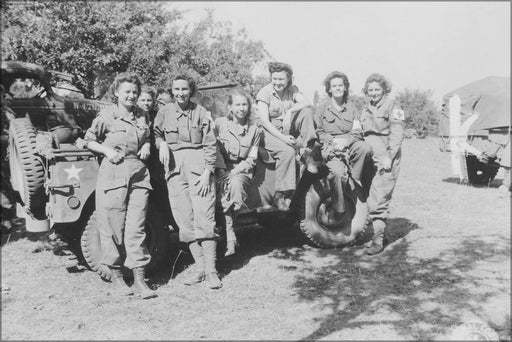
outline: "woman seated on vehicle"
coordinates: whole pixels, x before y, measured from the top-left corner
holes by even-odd
[[[345,169],[344,161],[349,162],[353,178],[362,184],[365,192],[369,191],[373,167],[372,158],[372,149],[363,139],[362,131],[359,121],[359,114],[353,104],[347,101],[349,92],[349,80],[343,72],[333,71],[327,75],[324,81],[325,90],[329,97],[320,103],[315,112],[315,120],[320,141],[322,145],[322,155],[328,166],[335,176],[335,184],[341,192],[341,178]],[[336,212],[343,212],[343,203],[338,202],[340,206]]]
[[[369,215],[373,225],[374,233],[371,246],[366,250],[366,254],[372,255],[380,253],[383,248],[384,233],[389,212],[389,207],[400,169],[401,153],[401,145],[404,138],[404,112],[399,103],[388,96],[391,90],[391,85],[385,77],[379,74],[371,74],[366,80],[363,92],[369,99],[369,103],[364,107],[360,119],[365,141],[372,147],[376,168],[376,172],[371,184],[368,200]]]
[[[225,256],[234,254],[237,243],[233,225],[239,212],[246,208],[247,192],[252,180],[254,168],[256,164],[261,131],[251,120],[251,102],[249,97],[242,89],[235,89],[230,92],[228,99],[228,111],[226,115],[215,120],[218,146],[221,157],[217,168],[218,176],[217,181],[219,193],[218,198],[221,202],[225,218],[227,247]]]
[[[257,99],[258,113],[262,128],[262,136],[263,146],[276,161],[276,174],[275,178],[276,204],[279,210],[288,210],[289,203],[291,195],[296,186],[296,173],[295,150],[303,148],[302,158],[306,164],[307,171],[311,173],[318,173],[317,163],[321,161],[320,149],[314,123],[313,110],[297,87],[292,84],[293,70],[287,63],[272,62],[268,65],[271,78],[271,83],[264,87],[258,92]]]

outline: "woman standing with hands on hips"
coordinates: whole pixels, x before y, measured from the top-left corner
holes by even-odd
[[[388,96],[391,90],[391,85],[385,77],[379,74],[371,74],[366,81],[362,92],[369,98],[369,102],[362,111],[360,120],[363,131],[364,139],[372,148],[376,168],[376,172],[372,181],[368,200],[369,214],[372,221],[374,232],[372,243],[366,251],[366,254],[372,255],[380,253],[383,249],[383,244],[386,221],[389,215],[389,207],[400,169],[401,153],[401,145],[404,138],[404,122],[405,116],[400,104]]]
[[[234,254],[237,243],[234,227],[237,215],[242,209],[246,208],[247,192],[252,180],[254,169],[258,155],[258,149],[260,142],[260,130],[251,120],[251,102],[248,95],[240,89],[235,89],[230,92],[228,99],[228,112],[226,116],[217,118],[215,122],[219,149],[222,157],[217,168],[219,193],[226,224],[226,233],[227,247],[225,257]]]
[[[113,85],[115,104],[100,111],[85,135],[85,146],[93,152],[101,153],[105,156],[100,167],[96,192],[96,205],[99,215],[99,224],[100,239],[103,255],[101,263],[107,265],[112,272],[112,281],[118,295],[129,295],[134,293],[124,281],[121,270],[122,264],[133,271],[135,292],[139,297],[148,298],[157,296],[144,282],[144,267],[149,263],[151,258],[145,244],[145,226],[149,191],[151,187],[148,169],[143,161],[149,157],[150,152],[149,129],[145,114],[135,105],[141,90],[141,84],[136,74],[122,73],[115,78]],[[124,260],[120,252],[123,248],[127,255]]]
[[[191,278],[186,280],[185,284],[190,285],[199,283],[206,279],[207,285],[214,290],[223,286],[216,272],[216,237],[214,232],[215,224],[215,185],[214,176],[217,148],[212,122],[206,109],[190,100],[196,90],[196,84],[194,79],[181,75],[176,77],[172,80],[171,91],[175,101],[166,105],[160,109],[155,119],[154,125],[156,145],[159,150],[159,158],[165,169],[170,203],[174,219],[180,228],[179,235],[180,241],[187,243],[195,262],[195,271]]]
[[[293,70],[287,63],[272,62],[268,65],[271,78],[271,83],[261,89],[257,95],[258,115],[263,129],[262,133],[263,146],[276,161],[275,189],[276,193],[276,204],[279,210],[288,210],[291,194],[296,186],[296,174],[295,149],[303,149],[302,157],[306,163],[307,171],[311,173],[318,173],[318,164],[321,160],[320,146],[315,129],[313,110],[305,98],[296,86],[292,84]]]

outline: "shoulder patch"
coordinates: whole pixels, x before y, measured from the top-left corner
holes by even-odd
[[[392,114],[393,114],[392,118],[395,120],[399,120],[401,121],[405,120],[405,114],[403,110],[401,109],[396,108],[394,109]]]

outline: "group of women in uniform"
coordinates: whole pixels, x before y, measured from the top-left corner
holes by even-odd
[[[217,289],[223,286],[216,269],[215,201],[221,202],[226,225],[227,255],[233,254],[238,244],[233,227],[240,212],[247,209],[245,205],[260,147],[275,159],[275,207],[287,211],[296,182],[296,156],[306,165],[304,172],[318,173],[318,165],[324,161],[341,184],[342,157],[348,152],[353,177],[367,191],[369,207],[375,234],[366,254],[378,254],[383,248],[384,229],[390,201],[399,171],[404,114],[399,105],[388,96],[391,89],[388,81],[380,74],[372,74],[366,81],[363,91],[370,99],[361,113],[348,101],[349,83],[347,75],[336,71],[329,74],[324,82],[328,98],[316,108],[312,108],[292,81],[293,69],[285,63],[269,63],[271,82],[260,90],[256,99],[258,123],[254,120],[251,97],[241,89],[233,89],[229,95],[226,114],[213,121],[206,109],[191,100],[196,91],[196,82],[188,76],[179,75],[172,78],[170,91],[173,100],[155,109],[155,93],[149,88],[143,87],[136,75],[128,73],[118,74],[113,85],[115,103],[98,114],[85,136],[86,147],[105,156],[100,167],[96,196],[97,210],[101,216],[100,239],[103,252],[103,263],[111,269],[113,286],[119,295],[135,294],[146,299],[156,296],[144,281],[144,267],[151,259],[144,242],[144,229],[151,184],[147,164],[153,162],[163,165],[173,217],[179,227],[179,240],[187,243],[194,260],[193,271],[184,283],[190,285],[205,282],[209,288]],[[128,288],[121,273],[122,266],[133,270],[134,286]],[[342,216],[344,208],[334,208]]]

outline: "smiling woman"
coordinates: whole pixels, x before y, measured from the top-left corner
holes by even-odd
[[[150,298],[155,296],[144,281],[145,266],[150,262],[151,258],[145,243],[145,227],[149,193],[151,189],[149,172],[144,162],[150,154],[149,128],[146,116],[136,105],[141,89],[140,79],[134,74],[122,73],[114,79],[113,88],[117,103],[100,111],[85,135],[86,146],[92,151],[103,154],[105,157],[101,163],[96,190],[96,203],[99,235],[103,254],[101,264],[108,266],[112,274],[112,281],[116,295],[132,295],[134,291],[125,284],[121,270],[122,265],[132,270],[134,278],[134,288],[137,295],[143,298]]]
[[[156,145],[159,150],[159,158],[165,169],[170,204],[174,218],[179,228],[179,237],[180,241],[187,243],[195,262],[195,272],[191,278],[184,281],[186,285],[196,284],[205,280],[210,288],[215,289],[222,287],[222,283],[218,277],[216,267],[216,236],[214,232],[215,224],[215,195],[214,172],[217,153],[216,140],[210,115],[206,109],[190,100],[196,91],[196,84],[194,79],[184,75],[178,75],[173,78],[171,87],[172,95],[175,101],[160,109],[155,119],[154,126]]]

